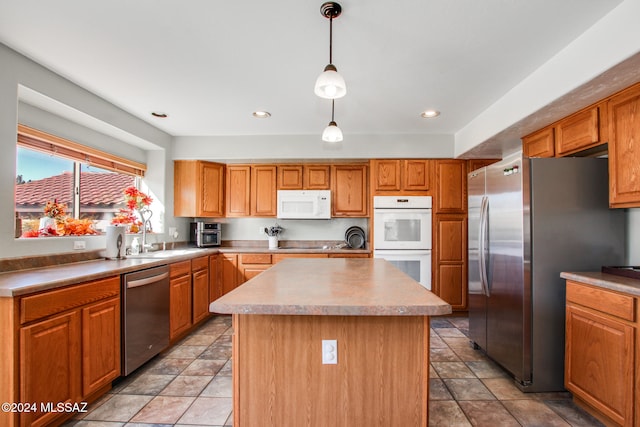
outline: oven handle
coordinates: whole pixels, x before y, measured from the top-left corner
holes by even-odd
[[[170,273],[166,272],[159,275],[152,276],[147,278],[129,281],[127,283],[127,289],[143,286],[156,282],[160,281],[168,277]]]
[[[433,209],[427,208],[374,208],[374,213],[390,213],[394,214],[411,213],[420,213],[422,214],[427,213],[431,213]]]

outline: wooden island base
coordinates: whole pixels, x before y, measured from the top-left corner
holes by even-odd
[[[234,426],[415,426],[428,426],[429,316],[342,316],[233,314],[233,345]],[[322,339],[337,339],[337,364],[322,364]]]
[[[235,427],[276,426],[306,427],[329,426],[333,427],[376,426],[428,427],[429,345],[430,317],[451,314],[451,306],[384,259],[335,259],[289,259],[281,262],[210,304],[210,312],[233,314],[233,410]],[[337,364],[323,364],[323,340],[336,340]]]

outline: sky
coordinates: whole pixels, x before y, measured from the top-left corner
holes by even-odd
[[[17,162],[17,175],[22,175],[24,181],[36,180],[60,174],[66,171],[73,172],[73,161],[56,157],[30,150],[26,150],[18,146]]]

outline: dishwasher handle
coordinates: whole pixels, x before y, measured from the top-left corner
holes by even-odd
[[[168,277],[170,273],[166,272],[159,275],[152,276],[147,278],[129,281],[126,284],[126,288],[128,289],[147,285],[156,282],[160,281]]]

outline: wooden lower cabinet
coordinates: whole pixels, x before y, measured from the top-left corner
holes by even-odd
[[[441,298],[451,305],[453,310],[460,311],[467,310],[467,222],[467,215],[455,215],[434,215],[433,224],[433,236],[434,248],[432,254],[433,258],[432,263],[433,275],[432,291]]]
[[[222,295],[226,294],[234,289],[238,286],[238,274],[237,270],[238,262],[238,254],[225,253],[220,255],[221,259],[220,264],[220,274]]]
[[[219,255],[209,255],[209,302],[211,302],[222,296],[222,291],[220,274],[221,270],[220,266],[221,256]]]
[[[19,397],[15,402],[38,404],[36,412],[20,412],[18,424],[11,414],[3,413],[0,417],[0,425],[48,426],[60,424],[70,413],[43,410],[49,402],[74,404],[93,400],[106,391],[120,374],[120,276],[109,278],[22,297],[18,300],[20,325],[17,333],[19,337],[18,365]]]
[[[565,364],[565,386],[581,404],[607,425],[638,426],[640,422],[636,400],[638,391],[635,381],[638,370],[638,352],[636,341],[638,339],[637,301],[634,297],[571,281],[567,281]]]
[[[271,254],[260,253],[260,254],[239,254],[238,271],[238,284],[241,284],[263,272],[270,268],[272,265],[272,258]]]
[[[190,261],[185,261],[181,262],[170,264],[170,340],[174,340],[188,331],[193,324],[192,317],[192,297],[191,274],[191,265]]]
[[[82,309],[82,349],[83,383],[83,395],[89,395],[100,390],[120,374],[121,359],[120,346],[120,298],[112,298],[108,300]]]
[[[81,400],[81,375],[80,332],[81,328],[80,313],[76,310],[21,328],[20,333],[20,402],[33,402],[38,405],[42,402],[57,402],[74,403]],[[35,412],[21,412],[20,417],[20,424],[33,427],[44,426],[61,416],[54,412],[41,412],[39,406]]]
[[[209,258],[208,256],[204,256],[191,260],[192,278],[192,321],[194,325],[208,317],[209,313]]]

